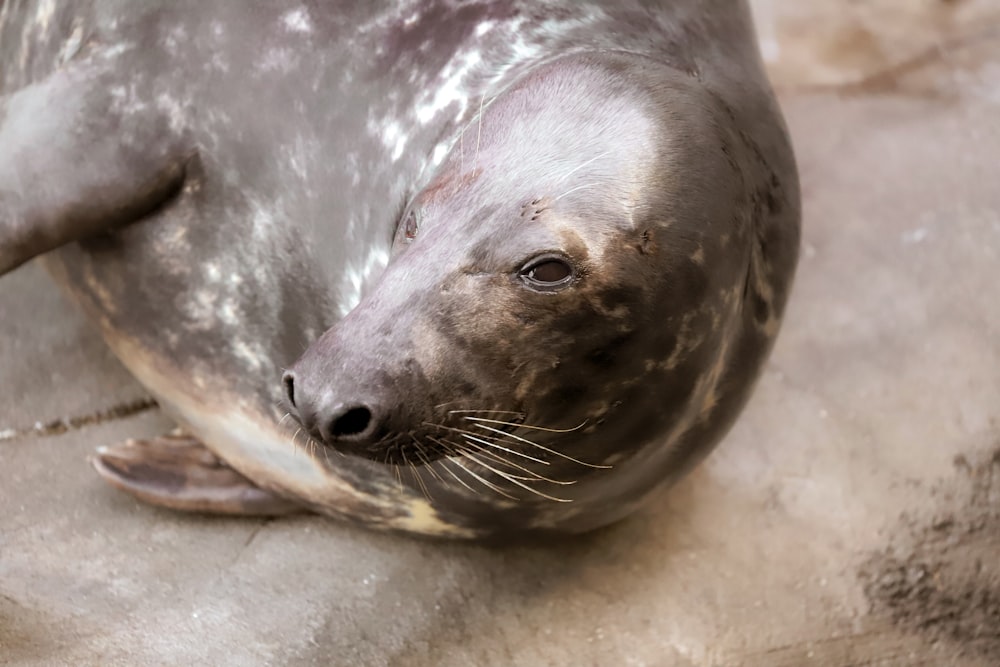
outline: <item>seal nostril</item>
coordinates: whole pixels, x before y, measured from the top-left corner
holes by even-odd
[[[356,407],[348,410],[334,420],[331,425],[330,432],[334,438],[340,438],[359,435],[365,432],[368,428],[371,421],[372,415],[369,409],[365,407]]]
[[[295,402],[294,375],[290,372],[286,372],[282,379],[288,400],[292,407],[297,407]]]

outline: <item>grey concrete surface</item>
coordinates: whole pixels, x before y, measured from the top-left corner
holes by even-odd
[[[961,65],[931,62],[893,78],[891,86],[819,93],[801,73],[777,79],[800,160],[806,216],[802,264],[783,333],[758,390],[737,426],[703,466],[632,519],[598,534],[557,544],[500,548],[422,541],[372,533],[311,516],[260,522],[177,515],[140,504],[100,483],[85,461],[98,445],[161,432],[171,426],[158,411],[141,408],[143,391],[107,353],[93,330],[32,264],[0,280],[0,645],[0,663],[15,665],[632,665],[637,666],[1000,665],[1000,189],[996,188],[1000,135],[1000,47],[978,42]]]

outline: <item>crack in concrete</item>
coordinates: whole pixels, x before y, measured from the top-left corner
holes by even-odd
[[[65,418],[60,418],[46,422],[37,422],[30,427],[18,429],[14,428],[0,429],[0,443],[17,440],[28,437],[44,437],[57,435],[91,426],[134,416],[158,407],[157,402],[149,396],[130,401],[88,414]]]

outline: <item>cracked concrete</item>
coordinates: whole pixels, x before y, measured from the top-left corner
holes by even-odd
[[[747,411],[719,449],[689,477],[632,519],[597,534],[559,544],[498,549],[384,536],[313,517],[258,521],[178,515],[140,504],[100,483],[85,461],[98,445],[162,433],[172,425],[155,409],[111,419],[73,420],[124,405],[143,405],[147,395],[106,351],[96,334],[32,264],[2,278],[0,309],[0,429],[17,433],[0,443],[0,663],[16,665],[214,664],[219,665],[761,665],[996,665],[1000,626],[989,605],[1000,590],[996,538],[1000,472],[989,463],[1000,446],[1000,197],[994,183],[1000,144],[1000,47],[995,40],[975,43],[958,56],[902,72],[886,85],[837,93],[821,88],[858,82],[969,25],[989,28],[989,2],[911,3],[895,0],[852,5],[834,21],[802,22],[803,3],[762,0],[762,34],[785,45],[772,63],[800,161],[806,219],[802,262],[786,323],[771,362]],[[860,18],[887,55],[860,74],[843,64],[825,38]],[[978,607],[935,615],[903,613],[911,589],[931,600],[959,600],[959,584],[979,590]],[[898,20],[917,36],[912,44],[870,28],[893,8],[933,14]],[[918,588],[907,587],[886,564],[917,563],[929,575]],[[964,529],[938,541],[942,515]],[[62,433],[34,432],[36,423],[78,425]],[[935,13],[946,3],[955,7],[951,23]],[[821,15],[830,2],[809,3]]]

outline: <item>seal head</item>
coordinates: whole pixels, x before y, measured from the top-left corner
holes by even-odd
[[[288,397],[310,434],[339,451],[388,464],[411,466],[501,499],[551,507],[551,500],[583,498],[596,506],[624,492],[633,499],[706,453],[745,400],[777,328],[795,258],[795,234],[777,237],[773,218],[786,195],[745,137],[732,132],[725,106],[689,76],[646,58],[627,54],[602,53],[564,57],[539,68],[488,104],[428,184],[412,200],[398,223],[390,265],[370,295],[308,350],[284,378]]]

